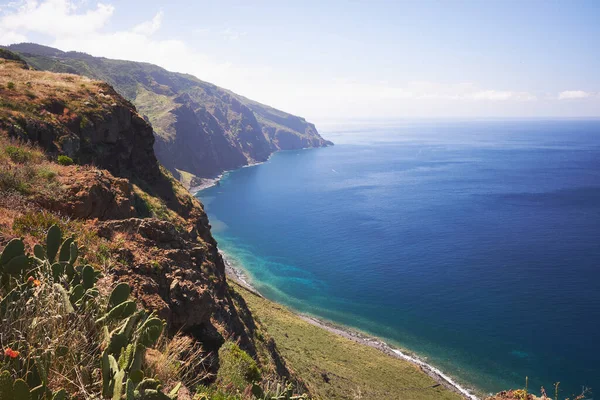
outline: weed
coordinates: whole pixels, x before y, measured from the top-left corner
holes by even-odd
[[[30,161],[33,157],[32,152],[24,149],[20,147],[10,145],[5,147],[5,152],[13,162],[22,164]]]
[[[53,181],[57,175],[56,171],[52,170],[51,168],[45,167],[40,167],[37,172],[39,177],[44,179],[48,181]]]
[[[57,160],[58,164],[65,166],[69,166],[74,164],[74,163],[73,159],[65,155],[59,155]]]
[[[261,374],[255,360],[244,351],[234,342],[228,341],[219,350],[219,357],[220,367],[218,372],[217,379],[221,385],[227,386],[231,386],[241,392],[250,384],[261,380]]]
[[[38,212],[28,212],[18,217],[16,217],[13,223],[13,230],[16,234],[21,236],[30,235],[39,240],[43,239],[47,231],[52,225],[59,224],[60,220],[52,213],[45,211],[40,211]]]

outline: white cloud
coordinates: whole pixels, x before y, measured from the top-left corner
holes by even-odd
[[[374,76],[372,80],[335,78],[311,75],[300,69],[274,68],[257,59],[235,63],[203,53],[194,48],[195,36],[224,45],[242,37],[246,32],[210,27],[196,26],[188,41],[174,40],[156,34],[167,21],[168,13],[157,12],[151,20],[131,22],[131,27],[116,31],[106,31],[111,18],[118,10],[109,3],[101,3],[84,6],[87,0],[24,0],[19,2],[6,4],[0,10],[0,44],[9,44],[44,37],[40,42],[66,51],[73,50],[86,52],[96,56],[154,63],[172,71],[188,73],[256,100],[308,118],[363,116],[367,117],[481,115],[548,115],[544,110],[553,110],[548,104],[557,100],[589,97],[591,93],[580,91],[565,91],[556,96],[540,95],[518,88],[494,88],[471,82],[450,83],[427,81],[403,82],[385,77]]]
[[[0,45],[6,45],[14,43],[24,42],[27,41],[27,37],[24,35],[15,32],[5,31],[0,26]]]
[[[335,79],[330,90],[335,90],[349,96],[358,96],[365,98],[392,100],[435,100],[458,101],[534,101],[538,98],[529,92],[519,91],[508,91],[484,89],[473,83],[461,83],[453,84],[425,81],[414,81],[401,86],[396,86],[384,81],[377,83],[363,83],[350,79]]]
[[[559,92],[558,99],[560,100],[581,99],[587,98],[592,96],[592,94],[588,92],[580,90],[571,90],[567,91],[564,91],[560,93]]]
[[[227,40],[237,40],[244,36],[246,36],[247,32],[241,32],[231,28],[227,28],[221,31],[221,33],[222,37]]]
[[[153,34],[160,29],[162,22],[163,14],[162,10],[156,14],[152,20],[141,23],[137,25],[132,29],[133,33],[149,36]]]
[[[486,91],[481,91],[471,94],[470,98],[474,100],[504,101],[512,100],[517,101],[533,101],[537,100],[537,96],[527,92],[504,91],[490,90],[484,90]]]
[[[114,11],[114,7],[108,4],[98,3],[95,8],[78,14],[79,6],[70,0],[48,0],[40,2],[33,0],[27,0],[18,4],[13,5],[13,12],[4,10],[4,14],[0,19],[0,26],[4,34],[23,34],[31,32],[57,37],[69,37],[86,35],[97,31],[107,23]]]

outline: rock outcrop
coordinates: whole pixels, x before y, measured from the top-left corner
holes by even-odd
[[[94,219],[105,220],[124,219],[138,216],[135,207],[135,196],[130,182],[126,179],[114,177],[107,171],[82,167],[74,167],[72,168],[63,168],[61,172],[56,178],[62,189],[52,196],[39,196],[38,201],[44,208],[80,219]]]

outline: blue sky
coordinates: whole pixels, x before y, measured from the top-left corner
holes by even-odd
[[[351,118],[444,117],[566,117],[600,116],[600,1],[491,1],[217,1],[102,1],[39,0],[0,2],[0,43],[34,41],[63,49],[84,51],[94,55],[151,62],[175,71],[187,72],[251,98],[316,121]]]

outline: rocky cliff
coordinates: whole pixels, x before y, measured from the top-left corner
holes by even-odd
[[[29,43],[8,46],[9,50],[17,52],[30,64],[38,69],[78,74],[108,82],[122,95],[134,103],[144,118],[152,124],[156,137],[154,148],[159,161],[175,176],[190,186],[200,178],[214,177],[223,171],[237,168],[252,163],[265,161],[274,151],[326,146],[333,144],[320,136],[314,125],[301,118],[264,105],[186,74],[172,73],[152,64],[107,59],[76,52],[65,52],[52,48]]]
[[[203,206],[159,164],[153,150],[154,138],[151,127],[131,104],[106,83],[75,75],[33,70],[12,54],[0,52],[0,248],[12,237],[24,237],[26,243],[32,244],[53,224],[58,224],[66,231],[77,235],[85,246],[82,256],[89,262],[104,267],[106,286],[118,281],[129,282],[134,294],[144,307],[153,310],[167,321],[171,334],[181,332],[200,346],[207,357],[208,380],[212,379],[219,368],[218,350],[227,339],[236,342],[266,369],[278,376],[290,377],[273,346],[268,349],[256,340],[251,313],[229,288],[225,275],[223,261],[217,250]]]

